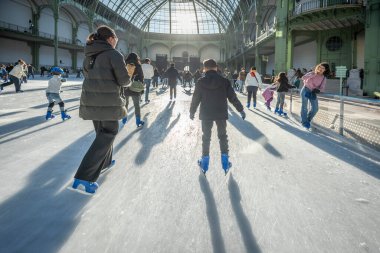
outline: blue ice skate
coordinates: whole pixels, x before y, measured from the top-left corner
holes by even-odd
[[[122,118],[122,123],[125,125],[127,122],[127,117],[123,117],[125,118]]]
[[[309,130],[311,126],[310,123],[311,122],[306,122],[302,123],[302,126],[307,130]]]
[[[250,108],[250,103],[247,103],[246,107],[249,108]]]
[[[198,160],[198,164],[201,170],[205,175],[207,171],[209,166],[209,156],[202,156],[201,159]]]
[[[229,160],[229,156],[226,154],[222,154],[221,157],[221,161],[223,170],[225,171],[225,174],[226,176],[229,170],[232,166],[232,164]]]
[[[72,186],[71,189],[72,190],[78,191],[80,193],[88,195],[91,195],[95,193],[99,186],[96,182],[91,182],[83,180],[77,179],[75,178]]]
[[[137,127],[143,126],[145,122],[143,121],[141,121],[140,117],[136,117],[136,123]]]
[[[71,119],[71,115],[70,117],[68,114],[67,115],[65,111],[61,111],[61,117],[63,121],[68,120],[66,119]]]
[[[45,119],[47,120],[55,118],[55,117],[52,113],[52,111],[47,111],[47,113]]]

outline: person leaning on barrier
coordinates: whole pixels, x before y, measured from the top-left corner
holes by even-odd
[[[300,96],[302,101],[301,112],[301,120],[302,126],[308,129],[311,127],[311,122],[314,117],[318,111],[318,103],[317,94],[325,90],[327,76],[330,74],[330,69],[328,63],[323,62],[317,65],[314,70],[310,72],[305,74],[302,78],[304,85],[300,92]],[[308,112],[308,103],[310,102],[311,108]]]

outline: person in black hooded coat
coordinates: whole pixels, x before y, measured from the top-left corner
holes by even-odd
[[[204,174],[208,170],[209,158],[209,153],[212,127],[214,122],[216,123],[220,147],[221,153],[222,167],[226,173],[231,165],[228,158],[228,138],[226,129],[228,116],[228,107],[227,100],[232,104],[241,115],[244,120],[245,118],[245,114],[244,109],[229,81],[217,73],[217,64],[212,58],[203,62],[205,70],[205,76],[199,79],[195,86],[195,88],[190,107],[190,119],[193,119],[198,106],[200,105],[200,109],[199,118],[202,122],[202,157],[198,162]]]

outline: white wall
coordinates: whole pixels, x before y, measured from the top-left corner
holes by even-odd
[[[87,24],[83,23],[79,25],[77,35],[77,39],[79,39],[82,43],[86,43],[87,38],[90,32]]]
[[[162,44],[152,44],[152,45],[148,47],[148,56],[151,60],[156,61],[156,54],[166,54],[169,59],[170,55],[170,51],[169,48]]]
[[[317,64],[317,45],[316,41],[313,41],[308,43],[295,47],[293,51],[293,67],[297,69],[298,68],[302,69],[303,68],[309,69],[313,67]]]
[[[54,35],[54,22],[53,11],[49,8],[44,8],[41,12],[39,22],[38,20],[39,27],[39,31],[53,35]]]
[[[357,40],[357,61],[356,66],[357,64],[358,69],[363,68],[364,68],[364,57],[365,39],[365,33],[364,31],[359,34],[358,33]]]
[[[27,63],[31,63],[32,61],[31,49],[27,44],[26,42],[22,42],[20,41],[2,38],[0,38],[0,62],[3,63],[15,63],[18,59],[22,59]]]
[[[59,13],[58,26],[58,36],[64,38],[71,40],[72,40],[72,22],[69,17],[64,11],[60,11]]]
[[[69,50],[58,48],[58,65],[64,67],[71,67],[72,65],[72,56]],[[59,62],[62,61],[62,63]]]
[[[29,22],[32,18],[32,10],[30,5],[28,1],[14,0],[1,0],[0,16],[0,20],[9,23],[24,27],[29,28]]]
[[[52,66],[54,63],[54,48],[52,47],[45,46],[41,46],[39,52],[39,59],[40,65],[47,65]]]
[[[54,64],[54,47],[42,46],[40,48],[40,55],[39,53],[40,59],[40,65],[46,65],[53,66]],[[72,65],[71,55],[69,51],[69,50],[58,48],[58,53],[57,51],[58,57],[58,66],[65,67],[71,67]],[[61,59],[62,63],[59,63]]]
[[[216,62],[220,62],[220,48],[214,45],[209,45],[201,49],[200,54],[200,61],[202,62],[207,59],[214,59]]]
[[[183,52],[187,51],[189,56],[195,55],[196,57],[198,54],[198,49],[190,45],[177,45],[179,46],[174,46],[172,49],[172,53],[171,57],[182,57]]]

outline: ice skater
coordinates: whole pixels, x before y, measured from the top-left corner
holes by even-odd
[[[294,88],[296,87],[294,86],[289,84],[289,81],[287,77],[285,72],[280,72],[276,78],[275,79],[275,85],[278,87],[276,88],[277,94],[277,100],[275,109],[275,113],[276,113],[281,116],[282,115],[286,116],[288,114],[282,110],[285,102],[285,93],[288,92],[289,89]]]
[[[301,113],[301,122],[303,127],[307,129],[311,128],[311,122],[314,117],[318,111],[318,103],[317,94],[324,91],[326,84],[326,78],[330,73],[330,69],[328,63],[323,62],[319,64],[315,67],[315,70],[305,74],[302,78],[304,85],[300,92],[300,96],[302,100]],[[309,101],[312,109],[308,112],[308,105]]]
[[[62,82],[66,80],[64,78],[63,81],[60,77],[64,72],[61,68],[57,67],[53,67],[51,70],[52,77],[48,82],[48,86],[46,90],[46,96],[49,103],[48,106],[46,116],[46,120],[48,120],[54,118],[54,115],[52,114],[54,105],[57,103],[59,105],[61,113],[61,117],[63,121],[71,118],[70,116],[66,114],[64,106],[64,103],[60,96]]]
[[[264,96],[265,104],[266,106],[269,111],[271,111],[271,109],[270,105],[273,99],[274,94],[274,90],[276,90],[276,85],[274,84],[272,84],[267,87],[266,87],[262,93],[263,98]]]
[[[118,120],[126,116],[125,100],[123,90],[130,82],[130,78],[123,57],[119,51],[115,49],[118,41],[118,38],[114,30],[107,26],[100,26],[97,31],[89,35],[86,45],[84,49],[85,55],[83,66],[84,79],[80,101],[79,116],[85,120],[91,120],[94,126],[96,135],[93,142],[84,156],[80,165],[74,177],[74,181],[70,189],[73,189],[86,194],[94,194],[99,186],[96,182],[102,170],[105,170],[115,162],[112,160],[113,146],[114,140],[118,132],[119,126]]]
[[[191,103],[190,112],[190,119],[193,120],[198,106],[200,105],[199,119],[201,120],[203,136],[202,137],[202,156],[198,163],[203,173],[207,172],[209,164],[209,153],[212,127],[214,122],[216,123],[220,147],[221,153],[221,159],[222,167],[226,174],[232,165],[229,159],[228,153],[229,153],[227,132],[228,106],[227,99],[240,113],[242,118],[245,119],[245,114],[244,109],[228,79],[223,77],[217,73],[217,65],[214,59],[208,59],[203,62],[205,72],[205,76],[199,79],[195,86],[195,88]]]

